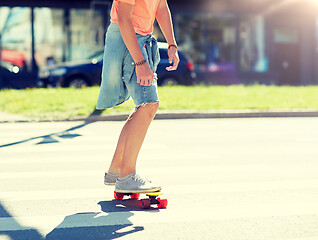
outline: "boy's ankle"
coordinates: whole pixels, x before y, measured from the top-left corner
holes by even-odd
[[[123,178],[127,176],[133,174],[131,173],[135,173],[135,171],[121,171],[119,175],[119,178]]]
[[[120,174],[120,170],[108,170],[106,173],[110,175],[119,175]]]

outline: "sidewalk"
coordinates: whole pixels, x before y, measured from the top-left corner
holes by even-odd
[[[27,122],[31,120],[26,117],[20,115],[5,113],[7,112],[0,112],[0,123],[5,122]]]
[[[318,111],[314,109],[304,109],[282,110],[260,110],[244,109],[242,110],[210,110],[206,111],[186,110],[173,110],[169,111],[159,110],[155,118],[156,119],[187,119],[210,118],[254,118],[277,117],[318,117]],[[83,117],[64,119],[33,119],[18,115],[11,114],[0,112],[0,123],[15,122],[50,122],[73,121],[84,121],[88,122],[97,121],[125,121],[128,117],[131,112],[118,113],[114,114],[104,115],[95,115],[87,117]]]

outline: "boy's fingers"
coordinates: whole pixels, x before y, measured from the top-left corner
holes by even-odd
[[[170,56],[169,58],[169,62],[171,65],[173,59],[173,65],[165,68],[167,69],[165,70],[169,71],[176,70],[180,61],[176,55],[173,55],[172,59]]]
[[[150,86],[152,83],[154,79],[155,75],[152,71],[149,71],[147,74],[143,75],[141,75],[139,79],[137,77],[137,83],[138,83],[143,86]]]
[[[178,65],[178,64],[176,61],[173,66],[166,67],[166,70],[169,71],[176,70]]]
[[[152,83],[154,78],[154,74],[152,71],[151,74],[149,74],[148,78],[146,80],[146,86],[150,86]]]
[[[143,80],[141,84],[143,86],[147,86],[148,82],[148,80]]]
[[[147,86],[150,86],[151,85],[153,80],[149,79],[147,82]]]
[[[149,86],[153,83],[153,79],[149,79],[147,80],[141,81],[140,85],[145,86]]]
[[[172,67],[175,71],[176,70],[179,63],[179,61],[178,60],[174,60],[174,63]]]

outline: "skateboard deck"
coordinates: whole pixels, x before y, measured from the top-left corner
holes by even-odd
[[[149,198],[141,199],[139,201],[139,207],[143,209],[150,208],[150,206],[156,204],[158,208],[166,208],[168,203],[167,200],[168,199],[161,199],[157,197],[163,194],[163,192],[159,191],[155,192],[135,193],[119,193],[115,191],[114,192],[114,196],[115,200],[121,200],[125,197],[123,196],[130,196],[131,199],[139,199],[140,195],[142,194],[147,196]]]

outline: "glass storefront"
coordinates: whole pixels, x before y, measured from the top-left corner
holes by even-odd
[[[268,57],[266,56],[265,41],[265,22],[263,16],[259,15],[248,15],[240,18],[230,14],[218,15],[198,13],[196,14],[189,14],[177,13],[174,18],[175,32],[178,43],[183,51],[193,60],[197,70],[202,70],[212,72],[220,72],[224,71],[239,72],[268,72],[269,68]],[[164,37],[157,31],[155,31],[161,41],[165,41]]]
[[[229,13],[219,14],[196,12],[175,12],[173,18],[176,38],[181,51],[192,60],[197,71],[214,73],[223,72],[230,72],[237,75],[241,73],[265,73],[269,71],[269,62],[266,49],[265,22],[263,15],[237,14]],[[37,67],[41,68],[51,64],[85,59],[98,52],[102,52],[104,47],[105,30],[109,21],[107,12],[105,8],[74,9],[34,8],[35,45],[35,56]],[[1,51],[2,59],[26,70],[30,70],[32,56],[31,52],[31,8],[16,8],[1,7],[0,12]],[[166,41],[156,21],[153,35],[160,41]],[[294,32],[283,32],[276,30],[274,37],[281,41],[285,36],[292,37]]]
[[[289,78],[283,75],[287,68],[294,69],[293,65],[298,66],[298,82],[309,83],[311,72],[315,71],[318,77],[318,70],[311,70],[311,66],[318,58],[313,52],[316,44],[316,51],[318,52],[318,19],[312,7],[299,4],[288,10],[284,9],[276,12],[266,11],[256,11],[257,9],[262,10],[266,3],[260,5],[253,10],[248,7],[248,1],[242,1],[247,6],[240,6],[241,0],[234,4],[224,3],[222,9],[214,8],[202,10],[196,6],[177,6],[183,3],[174,3],[173,21],[176,39],[181,51],[192,60],[196,71],[220,79],[221,84],[225,78],[246,81],[244,78],[256,79],[257,76],[261,81],[269,76],[271,78],[268,82],[278,82],[279,77]],[[0,7],[0,52],[2,63],[10,63],[14,67],[14,71],[33,73],[37,70],[32,59],[32,46],[34,45],[34,59],[37,67],[41,68],[51,64],[84,59],[103,51],[105,34],[109,20],[109,12],[112,1],[91,1],[88,8],[71,9],[57,8]],[[156,21],[153,35],[165,43],[165,39]],[[34,25],[34,44],[32,42],[32,21]],[[300,12],[297,6],[301,6],[305,9]],[[232,83],[237,81],[226,81]]]

